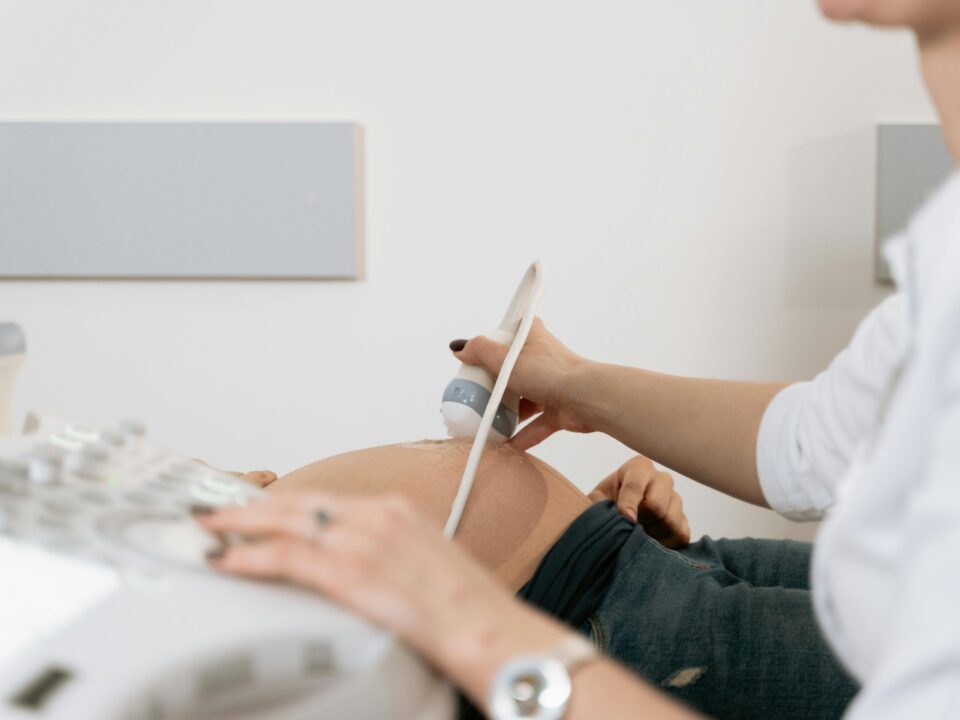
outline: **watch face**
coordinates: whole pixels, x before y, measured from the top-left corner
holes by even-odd
[[[490,706],[494,720],[562,720],[572,690],[569,674],[563,664],[552,656],[520,656],[505,665],[498,673],[491,693]]]

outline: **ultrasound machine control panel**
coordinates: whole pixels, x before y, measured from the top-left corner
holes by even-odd
[[[235,579],[215,573],[204,563],[204,553],[221,542],[194,523],[188,510],[193,504],[222,505],[241,503],[264,491],[238,478],[150,445],[142,425],[130,421],[106,428],[49,416],[30,416],[25,434],[0,439],[0,717],[12,720],[123,720],[377,718],[447,720],[455,716],[453,691],[401,643],[313,593],[284,585]]]

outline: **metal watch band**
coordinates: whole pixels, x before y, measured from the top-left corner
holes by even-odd
[[[579,668],[601,656],[590,642],[578,635],[569,635],[548,653],[519,656],[507,662],[498,672],[491,689],[489,704],[491,716],[495,720],[560,720],[564,717],[572,690],[571,674]]]

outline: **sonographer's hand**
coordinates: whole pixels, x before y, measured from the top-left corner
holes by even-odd
[[[488,571],[442,535],[439,528],[403,498],[348,498],[316,493],[291,492],[260,497],[247,506],[197,512],[197,519],[210,530],[252,538],[251,542],[232,546],[210,557],[211,564],[224,571],[246,576],[284,579],[312,588],[397,635],[458,686],[482,709],[489,711],[489,691],[500,668],[512,658],[551,650],[570,637],[573,631],[513,597]],[[578,670],[573,679],[575,687],[565,718],[580,720],[599,717],[623,720],[641,715],[669,720],[693,720],[694,715],[608,659],[601,658]]]
[[[315,590],[407,641],[413,648],[481,700],[497,667],[513,655],[553,646],[570,632],[519,602],[484,568],[444,536],[433,521],[419,513],[408,500],[398,497],[354,498],[317,493],[292,491],[259,497],[246,506],[215,509],[203,506],[194,509],[196,519],[211,532],[235,534],[250,539],[207,555],[212,565],[222,571],[245,576],[286,580]]]
[[[621,514],[642,526],[646,533],[667,547],[677,549],[689,545],[691,535],[688,520],[684,514],[682,497],[675,491],[672,475],[658,470],[648,458],[638,454],[598,484],[589,495],[590,500],[597,502],[607,499],[615,502]]]
[[[517,450],[526,451],[559,430],[586,432],[592,431],[583,420],[572,389],[575,385],[571,378],[589,362],[568,349],[546,329],[540,318],[535,318],[529,336],[510,377],[508,388],[521,397],[520,421],[536,416],[534,420],[522,428],[509,442]],[[498,375],[509,347],[484,336],[478,336],[470,340],[454,340],[449,346],[461,362],[484,367],[494,375]]]

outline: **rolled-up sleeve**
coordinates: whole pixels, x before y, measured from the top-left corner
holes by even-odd
[[[811,381],[790,385],[775,396],[762,418],[757,441],[757,466],[762,490],[769,505],[784,516],[796,520],[818,520],[835,501],[837,485],[844,475],[858,446],[874,435],[880,422],[887,393],[904,356],[907,331],[906,304],[903,294],[896,294],[877,307],[861,324],[848,347],[839,354],[827,369]]]

